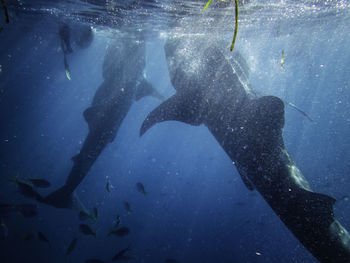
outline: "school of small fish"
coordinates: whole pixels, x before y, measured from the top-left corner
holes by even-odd
[[[37,204],[28,203],[14,204],[0,203],[0,240],[6,240],[9,234],[9,230],[3,218],[7,218],[17,213],[21,214],[25,218],[31,218],[37,216]],[[45,179],[39,178],[27,178],[27,180],[20,180],[18,173],[14,178],[8,181],[15,183],[20,194],[29,199],[37,200],[38,196],[40,196],[35,188],[47,188],[51,186],[51,183]],[[121,226],[121,216],[117,214],[112,226],[107,234],[107,237],[114,236],[122,238],[128,235],[131,232],[128,226]],[[43,243],[47,244],[48,248],[51,248],[51,243],[42,231],[28,231],[21,236],[22,241],[38,240]],[[94,206],[91,212],[85,209],[80,210],[78,214],[79,221],[85,221],[89,219],[91,223],[95,223],[98,219],[98,208]],[[118,250],[111,259],[112,262],[133,260],[135,258],[130,254],[131,250],[131,244],[125,248]],[[87,237],[89,236],[98,237],[97,233],[98,229],[94,230],[89,224],[82,223],[77,227],[82,235]],[[65,255],[68,263],[71,256],[78,244],[78,237],[73,237],[67,246],[65,251]],[[136,182],[136,190],[145,196],[148,194],[145,189],[145,186],[140,182]],[[132,213],[131,205],[128,201],[124,201],[123,204],[124,208],[128,214]],[[85,263],[102,263],[107,261],[105,261],[95,258],[85,259]],[[107,192],[111,193],[111,184],[107,180],[106,187]],[[178,262],[178,261],[171,259],[167,259],[163,262]]]

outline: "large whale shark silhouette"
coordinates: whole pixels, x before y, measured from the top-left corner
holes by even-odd
[[[142,38],[135,38],[129,36],[126,38],[121,38],[116,40],[107,50],[103,65],[103,76],[104,80],[98,89],[93,99],[92,105],[84,111],[84,117],[88,124],[89,131],[79,154],[73,157],[74,164],[66,181],[63,186],[46,197],[43,202],[60,208],[70,208],[74,207],[74,199],[71,197],[73,192],[87,174],[92,166],[107,144],[113,141],[119,129],[133,102],[138,100],[145,96],[153,96],[159,99],[163,99],[161,95],[148,83],[144,75],[145,61],[145,44]]]
[[[184,122],[193,125],[205,124],[236,166],[239,173],[248,189],[258,191],[283,222],[305,247],[321,262],[350,262],[350,237],[348,233],[334,217],[333,206],[335,199],[326,195],[313,192],[308,183],[287,152],[282,136],[282,129],[284,125],[284,104],[281,99],[273,96],[256,97],[249,89],[246,83],[248,71],[243,59],[237,52],[234,58],[226,58],[221,51],[206,39],[195,37],[174,37],[165,43],[165,50],[170,78],[176,93],[150,113],[141,127],[140,134],[142,135],[155,124],[163,121],[172,120]]]

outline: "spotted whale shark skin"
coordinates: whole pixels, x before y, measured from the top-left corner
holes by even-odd
[[[122,38],[118,38],[107,49],[102,69],[104,80],[97,90],[93,99],[91,106],[84,111],[84,118],[88,124],[89,130],[88,134],[78,155],[72,158],[74,164],[64,185],[60,188],[47,196],[42,202],[60,208],[70,208],[74,207],[74,201],[72,198],[72,193],[85,177],[94,163],[107,145],[114,140],[123,121],[134,102],[146,96],[153,96],[159,99],[164,99],[152,86],[146,79],[144,74],[145,62],[145,43],[142,39]]]
[[[282,131],[284,124],[284,104],[282,100],[273,96],[256,97],[245,82],[249,73],[241,56],[237,58],[229,57],[215,45],[199,37],[175,37],[168,40],[165,46],[165,50],[171,82],[177,92],[151,112],[144,121],[140,130],[141,136],[156,123],[171,120],[179,121],[192,125],[204,124],[209,130],[236,166],[243,181],[249,190],[256,189],[286,226],[314,257],[321,262],[350,262],[350,237],[347,231],[334,216],[333,207],[336,200],[329,196],[313,192],[306,179],[291,158],[286,149],[282,135]]]

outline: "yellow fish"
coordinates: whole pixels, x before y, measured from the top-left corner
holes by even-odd
[[[282,54],[280,66],[282,69],[284,66],[284,50],[282,50]]]

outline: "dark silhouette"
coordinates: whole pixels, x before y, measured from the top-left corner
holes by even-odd
[[[145,44],[141,34],[139,37],[118,39],[108,48],[103,65],[103,76],[104,80],[98,89],[95,95],[91,106],[85,110],[84,115],[89,127],[89,132],[80,151],[80,153],[72,158],[74,164],[65,184],[57,190],[44,199],[44,202],[55,207],[68,208],[72,208],[72,193],[88,173],[90,169],[107,144],[113,141],[125,117],[134,101],[146,96],[154,96],[162,100],[161,95],[148,83],[144,76],[145,58]]]
[[[176,91],[174,95],[150,113],[144,122],[141,129],[141,135],[156,123],[168,120],[175,120],[194,125],[205,124],[236,166],[246,186],[251,190],[256,189],[288,228],[311,253],[321,262],[350,262],[350,237],[348,233],[334,217],[333,206],[336,200],[329,196],[313,192],[308,183],[287,152],[282,136],[282,129],[284,125],[284,104],[281,99],[273,96],[264,96],[259,98],[253,95],[244,81],[248,72],[242,57],[234,53],[236,58],[226,58],[214,44],[208,42],[206,38],[191,37],[169,39],[165,46],[166,56],[171,80]]]

